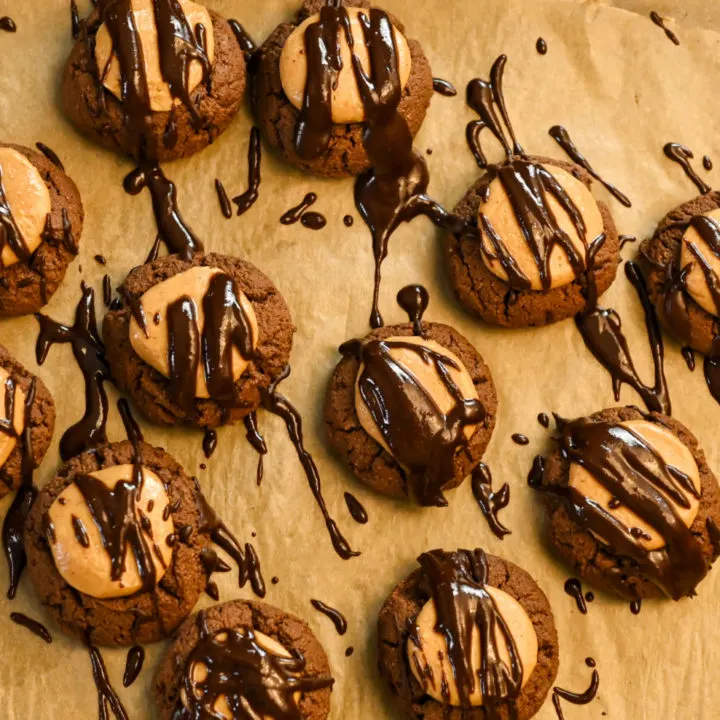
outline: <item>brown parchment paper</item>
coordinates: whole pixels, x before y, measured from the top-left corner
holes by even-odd
[[[223,219],[212,183],[219,176],[233,195],[245,190],[249,113],[243,112],[218,142],[199,155],[165,167],[178,186],[182,212],[210,250],[248,257],[274,280],[289,302],[297,328],[292,375],[283,387],[305,416],[306,441],[321,470],[327,503],[361,556],[348,562],[336,557],[281,421],[261,412],[260,423],[270,448],[262,487],[254,486],[256,457],[239,427],[221,429],[217,452],[202,472],[201,433],[142,425],[148,441],[164,446],[192,473],[198,473],[207,496],[242,540],[253,533],[268,585],[267,601],[306,618],[325,646],[336,678],[331,717],[337,719],[396,717],[376,670],[374,629],[378,610],[395,583],[415,567],[415,557],[426,549],[482,546],[523,566],[536,578],[554,607],[561,646],[560,686],[583,691],[591,678],[583,658],[594,656],[601,675],[599,698],[587,707],[567,707],[567,718],[718,718],[719,692],[714,683],[720,656],[720,628],[717,615],[720,569],[709,574],[694,600],[646,602],[638,618],[624,604],[600,593],[584,618],[562,590],[568,572],[545,547],[539,498],[526,487],[527,470],[548,436],[535,419],[541,411],[577,417],[614,404],[609,377],[586,349],[571,320],[540,330],[500,331],[479,325],[459,308],[446,285],[440,235],[422,218],[396,232],[385,267],[381,306],[388,323],[404,319],[393,298],[401,285],[420,281],[432,292],[427,318],[453,324],[478,347],[494,373],[500,400],[497,428],[486,457],[497,483],[510,482],[513,498],[502,519],[514,532],[501,543],[490,532],[466,484],[449,494],[448,509],[417,509],[366,492],[329,453],[322,430],[322,401],[339,342],[367,331],[372,271],[370,239],[353,206],[352,181],[322,181],[289,170],[266,152],[260,200],[243,218]],[[562,155],[546,130],[562,123],[598,170],[631,196],[633,209],[623,208],[598,187],[596,193],[611,204],[621,232],[646,237],[666,211],[695,195],[695,188],[661,152],[665,141],[681,141],[717,162],[707,181],[720,185],[720,37],[714,3],[658,0],[658,9],[679,18],[677,48],[648,20],[645,0],[616,0],[633,12],[597,4],[554,0],[385,0],[384,5],[405,21],[409,35],[422,41],[435,75],[452,80],[461,92],[453,100],[436,95],[416,145],[431,149],[432,195],[451,208],[479,173],[464,142],[464,124],[473,117],[464,104],[464,86],[474,76],[486,77],[496,55],[507,52],[506,94],[519,139],[531,153]],[[68,0],[0,0],[0,13],[16,18],[17,35],[0,33],[0,138],[30,146],[40,139],[57,152],[80,188],[87,213],[81,252],[47,310],[56,319],[71,320],[81,278],[99,290],[106,271],[118,285],[130,267],[143,261],[156,233],[148,194],[130,198],[120,185],[132,164],[81,139],[59,110],[59,78],[71,45]],[[38,604],[25,577],[15,601],[0,600],[0,718],[96,718],[96,699],[86,650],[58,632]],[[696,432],[714,469],[720,471],[719,408],[706,391],[701,371],[689,373],[674,342],[666,342],[667,371],[675,416]],[[58,411],[55,443],[36,476],[43,485],[57,468],[59,433],[83,413],[82,382],[68,346],[54,348],[40,374],[54,395]],[[295,0],[210,0],[207,4],[226,16],[238,18],[259,42],[295,9]],[[150,680],[167,643],[150,646],[144,673],[128,691],[121,687],[125,651],[104,651],[111,677],[133,719],[153,718]],[[622,273],[603,301],[620,310],[638,368],[650,379],[651,366],[640,305]],[[37,324],[30,317],[0,321],[0,341],[33,371]],[[317,209],[329,218],[321,233],[279,224],[278,217],[310,191],[318,193]],[[8,620],[11,609],[48,621],[55,641],[48,646]],[[341,639],[328,620],[309,607],[314,596],[344,611],[350,623]],[[367,526],[353,524],[342,501],[346,489],[359,496],[371,515]],[[222,600],[253,596],[229,574],[218,577]],[[124,437],[114,407],[108,431],[111,440]],[[531,445],[521,448],[509,440],[515,431],[529,435]],[[539,35],[549,43],[545,58],[534,51]],[[640,403],[632,391],[623,388],[622,403]],[[357,217],[353,228],[342,225],[346,212]],[[537,717],[554,718],[549,701]],[[109,260],[105,269],[92,259],[99,252]],[[637,246],[627,245],[622,255],[632,258]]]

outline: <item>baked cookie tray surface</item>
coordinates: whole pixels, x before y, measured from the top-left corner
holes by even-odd
[[[585,657],[596,658],[601,678],[599,696],[590,706],[567,708],[568,718],[706,718],[717,716],[720,695],[710,678],[720,659],[720,628],[716,619],[720,571],[711,572],[692,601],[645,601],[639,616],[631,615],[627,604],[600,593],[583,617],[562,588],[569,574],[545,547],[541,502],[525,482],[534,455],[546,449],[549,435],[535,420],[540,411],[575,418],[615,404],[608,374],[591,356],[571,320],[538,330],[502,331],[476,324],[456,303],[444,279],[441,236],[421,218],[396,232],[383,271],[381,305],[387,324],[405,321],[393,298],[400,286],[421,281],[432,293],[427,319],[454,325],[481,353],[494,374],[500,405],[497,426],[486,457],[497,484],[511,484],[511,501],[501,518],[513,533],[500,542],[490,531],[466,483],[448,494],[449,508],[414,508],[369,493],[328,452],[322,428],[322,404],[341,341],[367,333],[373,266],[370,238],[353,205],[352,182],[314,179],[283,167],[269,152],[264,153],[259,202],[244,216],[226,220],[220,212],[213,182],[218,176],[233,195],[246,189],[250,115],[244,110],[218,142],[197,156],[165,166],[178,188],[183,214],[210,251],[246,257],[270,276],[287,300],[297,327],[290,378],[282,388],[304,414],[306,441],[319,466],[329,507],[361,557],[345,561],[336,556],[280,418],[259,412],[268,447],[263,485],[255,487],[256,454],[246,442],[243,425],[220,430],[218,449],[203,471],[202,433],[142,425],[148,442],[165,447],[190,473],[196,473],[208,498],[242,540],[253,538],[268,585],[267,601],[306,619],[326,649],[336,681],[330,718],[395,718],[376,668],[375,627],[378,609],[394,585],[415,567],[415,557],[429,548],[481,547],[520,565],[534,576],[552,603],[562,648],[558,685],[582,692],[590,682]],[[665,212],[696,195],[695,188],[661,150],[667,141],[680,141],[716,160],[716,170],[702,176],[720,188],[720,142],[715,131],[720,110],[720,36],[711,31],[672,26],[682,43],[676,48],[646,16],[596,4],[541,0],[426,0],[409,6],[401,0],[385,0],[381,5],[404,20],[409,35],[421,41],[436,76],[451,80],[460,92],[455,99],[436,95],[415,146],[430,149],[431,195],[452,208],[479,173],[464,139],[465,124],[476,116],[464,105],[464,87],[472,77],[485,77],[500,52],[509,55],[504,88],[519,140],[533,154],[564,157],[546,131],[562,123],[598,171],[629,195],[634,207],[625,210],[596,185],[595,195],[611,205],[620,233],[648,237]],[[57,152],[81,191],[86,213],[81,252],[46,311],[57,320],[70,321],[83,279],[101,296],[102,276],[108,271],[115,287],[147,255],[156,234],[148,193],[130,198],[120,184],[132,165],[80,137],[59,112],[60,71],[71,46],[69,1],[0,2],[0,13],[13,15],[18,33],[0,35],[0,125],[3,140],[29,146],[40,140]],[[92,718],[98,711],[87,651],[55,630],[49,646],[9,621],[10,611],[24,612],[53,626],[33,596],[26,576],[14,601],[0,600],[0,715],[5,718]],[[720,470],[720,408],[705,389],[701,368],[690,374],[675,342],[666,339],[666,368],[675,417],[695,432],[713,470]],[[59,434],[82,415],[82,380],[68,346],[60,346],[39,371],[54,396],[58,412],[55,441],[36,477],[44,485],[58,466]],[[653,371],[640,304],[622,272],[602,303],[619,311],[640,374],[650,382]],[[126,650],[104,650],[109,672],[132,719],[152,718],[151,678],[167,643],[149,646],[145,669],[131,689],[121,688]],[[258,42],[297,8],[294,0],[216,0],[206,3],[225,16],[238,18]],[[0,322],[0,341],[33,373],[37,323],[29,317]],[[279,224],[279,217],[311,191],[319,195],[314,208],[329,219],[320,232]],[[329,621],[310,607],[311,596],[340,609],[350,621],[347,635],[339,637]],[[239,591],[234,572],[217,577],[222,600],[252,596],[249,586]],[[369,511],[368,525],[351,521],[342,496],[351,490]],[[121,422],[113,406],[108,431],[111,440],[124,439]],[[523,448],[510,440],[512,433],[525,433],[531,442]],[[631,390],[623,388],[621,404],[641,403]],[[546,720],[556,717],[549,700],[537,717]],[[547,40],[547,56],[535,52],[537,37]],[[623,247],[624,259],[635,256],[637,244]],[[356,217],[352,228],[342,224],[347,213]],[[93,261],[97,253],[108,259],[106,268]]]

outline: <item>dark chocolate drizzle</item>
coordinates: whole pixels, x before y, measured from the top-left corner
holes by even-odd
[[[27,261],[31,258],[32,254],[22,233],[16,222],[8,202],[3,181],[3,171],[0,165],[0,254],[6,245],[21,262]],[[2,264],[0,261],[0,268]]]
[[[681,166],[687,176],[696,186],[702,195],[710,192],[712,188],[701,178],[693,168],[690,162],[694,157],[693,152],[687,147],[678,143],[670,142],[665,145],[663,149],[665,156],[672,160]]]
[[[619,235],[619,246],[621,251],[627,243],[634,243],[638,240],[635,236],[627,235]]]
[[[550,421],[549,416],[545,413],[539,413],[537,417],[537,419],[539,423],[542,427],[547,428],[549,427]]]
[[[15,22],[10,16],[4,16],[0,18],[0,31],[4,31],[10,33],[15,33],[17,30],[17,26]]]
[[[347,227],[352,227],[354,224],[354,219],[352,215],[345,215],[343,219],[344,225]]]
[[[257,46],[240,22],[234,19],[230,19],[227,21],[240,47],[247,59],[257,50]]]
[[[233,198],[233,202],[237,205],[237,216],[243,215],[257,200],[259,196],[259,189],[261,181],[261,149],[260,132],[257,127],[252,127],[250,135],[248,150],[248,189],[241,194]]]
[[[511,437],[512,441],[516,444],[523,446],[529,445],[529,438],[523,434],[519,433],[514,433]]]
[[[488,466],[481,462],[474,469],[471,476],[471,488],[475,499],[482,511],[493,533],[502,540],[505,535],[511,534],[510,530],[501,523],[498,516],[499,511],[507,506],[510,500],[510,486],[506,482],[496,493],[492,488],[492,476]]]
[[[585,169],[592,177],[603,185],[620,203],[626,207],[633,207],[630,199],[615,186],[604,179],[595,171],[586,158],[579,150],[570,136],[566,128],[556,125],[550,129],[549,134],[575,163]]]
[[[548,47],[546,41],[541,37],[536,40],[536,51],[541,55],[546,55],[548,51]]]
[[[145,656],[145,652],[143,648],[139,646],[133,646],[128,651],[126,660],[126,664],[123,676],[123,686],[126,688],[131,686],[140,674],[144,663]]]
[[[523,670],[522,663],[511,632],[487,589],[488,573],[487,557],[482,549],[446,553],[438,550],[422,554],[418,559],[435,605],[437,616],[436,631],[443,635],[447,643],[449,659],[462,708],[470,706],[470,697],[479,681],[487,720],[497,720],[506,716],[501,709],[508,708],[511,718],[516,716],[515,701],[521,689]],[[476,627],[479,632],[481,647],[481,667],[476,676],[472,663],[472,640]],[[509,666],[501,659],[497,630],[506,643],[510,658]]]
[[[246,430],[246,437],[248,441],[258,454],[258,461],[256,475],[256,484],[259,486],[262,482],[264,465],[263,460],[268,451],[267,446],[263,437],[259,431],[257,423],[257,413],[254,411],[244,417],[244,422]]]
[[[215,187],[222,214],[227,219],[232,218],[233,213],[230,199],[221,180],[216,178],[215,181]]]
[[[112,285],[110,276],[107,273],[103,278],[103,284],[102,282],[103,292],[103,300],[106,307],[110,308],[112,301]]]
[[[296,694],[307,693],[333,686],[334,680],[330,677],[305,675],[306,661],[298,650],[293,649],[290,658],[281,657],[265,650],[258,642],[252,628],[244,628],[242,632],[232,628],[223,629],[211,634],[206,623],[205,614],[202,610],[198,616],[199,640],[189,655],[181,680],[184,693],[179,697],[172,720],[206,720],[214,716],[215,703],[222,697],[227,703],[235,720],[252,720],[263,717],[271,717],[277,720],[302,720],[303,716],[297,704]],[[207,669],[207,676],[200,682],[195,681],[193,674],[197,664]]]
[[[11,621],[27,629],[48,644],[52,644],[52,636],[46,627],[38,621],[33,619],[22,613],[16,612],[11,612],[10,617]]]
[[[707,155],[705,155],[702,160],[704,169],[709,172],[713,169],[713,163],[711,158]]]
[[[553,689],[552,699],[554,708],[557,714],[558,720],[564,720],[564,714],[563,714],[560,701],[564,700],[575,705],[585,705],[590,703],[596,697],[599,686],[599,674],[597,669],[593,669],[590,685],[583,693],[577,693],[560,688],[556,686]],[[591,658],[587,658],[586,663],[587,667],[595,668],[597,663]]]
[[[36,314],[40,329],[36,346],[36,356],[38,364],[42,365],[47,358],[50,348],[55,344],[71,344],[75,359],[84,377],[85,389],[85,412],[82,419],[66,430],[60,441],[60,453],[63,460],[67,460],[74,456],[107,442],[106,428],[108,405],[104,383],[109,377],[109,370],[104,355],[105,349],[98,332],[95,313],[94,290],[82,283],[82,296],[77,306],[74,324],[70,326],[63,325],[42,314]]]
[[[682,356],[685,361],[688,368],[691,372],[695,370],[696,362],[695,356],[695,352],[692,347],[687,346],[681,347],[681,352]]]
[[[64,166],[57,154],[48,146],[41,142],[36,142],[36,146],[38,150],[60,170],[64,171]]]
[[[108,708],[116,720],[128,720],[128,716],[124,707],[121,701],[110,682],[105,664],[99,649],[88,641],[87,646],[89,652],[94,682],[97,690],[98,696],[99,720],[109,720]]]
[[[581,582],[575,578],[570,578],[565,582],[564,587],[565,593],[574,599],[578,609],[581,614],[586,615],[587,613],[587,609],[586,600],[583,594]]]
[[[76,0],[70,0],[71,20],[71,35],[73,40],[77,39],[81,29],[81,23],[77,6]]]
[[[673,42],[676,46],[680,46],[680,41],[676,34],[670,29],[666,26],[664,19],[655,11],[650,12],[650,18],[654,24],[661,28],[664,32],[667,38]]]
[[[369,518],[366,510],[357,498],[349,492],[345,492],[344,495],[345,501],[349,512],[354,521],[360,524],[366,524]]]
[[[202,446],[203,446],[203,453],[208,460],[213,454],[217,446],[217,432],[212,429],[207,429],[204,434]]]
[[[312,599],[311,602],[312,606],[331,620],[338,634],[342,636],[346,633],[348,625],[346,619],[342,613],[336,609],[329,606],[325,603],[316,599]]]
[[[630,603],[630,610],[633,615],[637,615],[641,612],[642,600],[638,599],[634,600]]]
[[[429,294],[426,288],[421,285],[414,284],[406,286],[399,291],[396,297],[398,305],[407,313],[409,321],[413,324],[413,331],[416,336],[423,337],[422,319],[426,311],[429,304]]]
[[[292,207],[283,214],[280,219],[280,223],[284,225],[289,225],[297,223],[301,218],[304,212],[317,201],[317,197],[316,193],[311,192],[306,194],[300,203]]]
[[[302,214],[300,221],[302,226],[308,229],[316,231],[321,230],[327,224],[327,220],[324,215],[314,211],[309,211]]]
[[[457,95],[457,90],[451,82],[440,78],[433,78],[433,91],[445,97],[453,97]]]

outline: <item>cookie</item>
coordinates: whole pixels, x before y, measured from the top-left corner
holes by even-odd
[[[77,254],[84,221],[84,211],[77,187],[60,166],[56,165],[44,155],[24,147],[0,142],[0,265],[0,318],[34,313],[47,304],[61,283],[68,267]]]
[[[62,94],[66,114],[81,132],[100,145],[120,153],[161,162],[191,155],[205,148],[226,129],[242,105],[246,81],[245,58],[228,22],[216,13],[195,2],[184,0],[178,4],[164,1],[155,10],[153,0],[121,0],[95,9],[83,24],[73,47],[64,72]],[[109,63],[111,49],[118,45],[124,65],[113,55]],[[159,43],[161,52],[143,55],[143,50]],[[136,75],[125,67],[129,62],[144,69]],[[124,82],[126,86],[125,94],[120,90]]]
[[[369,169],[370,165],[363,143],[365,112],[354,75],[350,54],[345,36],[337,23],[326,21],[333,26],[326,31],[339,33],[344,47],[342,68],[337,75],[337,85],[329,102],[322,101],[325,83],[332,86],[334,74],[326,63],[312,63],[309,73],[305,43],[305,30],[319,21],[321,8],[327,19],[329,13],[337,12],[318,0],[307,0],[293,22],[282,23],[273,31],[254,56],[250,66],[250,76],[253,111],[266,142],[277,151],[288,164],[314,174],[330,177],[344,177],[357,175]],[[419,43],[405,38],[403,25],[393,17],[388,17],[394,27],[402,92],[398,113],[406,120],[413,136],[417,134],[425,117],[433,92],[430,66]],[[365,0],[344,0],[342,4],[352,22],[356,51],[367,56],[366,43],[356,9],[369,14],[370,3]],[[307,112],[302,111],[303,103],[307,104]]]
[[[645,240],[641,246],[641,257],[646,261],[648,289],[662,324],[676,339],[703,353],[709,353],[715,336],[720,308],[716,304],[711,284],[717,282],[720,265],[714,254],[720,234],[720,227],[717,222],[720,217],[720,192],[713,191],[681,205],[667,214],[661,221],[652,237]]]
[[[153,686],[160,719],[186,720],[212,713],[213,717],[284,717],[305,720],[323,720],[328,717],[333,680],[325,652],[306,623],[293,615],[263,603],[238,600],[211,607],[188,619],[182,626],[156,673]],[[232,714],[231,708],[243,709],[241,715]]]
[[[132,270],[119,289],[121,301],[106,314],[103,324],[104,345],[114,349],[108,356],[112,377],[121,390],[130,396],[140,411],[152,422],[168,425],[185,424],[209,428],[238,421],[260,405],[262,393],[281,375],[288,365],[294,329],[286,303],[270,280],[250,263],[231,257],[214,254],[196,254],[190,261],[168,256]],[[190,321],[188,313],[194,313],[195,322]]]
[[[122,646],[154,642],[169,635],[193,609],[209,578],[202,556],[213,551],[206,531],[199,492],[181,466],[166,452],[142,442],[137,445],[137,461],[134,445],[127,441],[104,446],[71,459],[41,491],[28,516],[24,532],[29,574],[39,599],[63,631],[93,644]],[[138,469],[142,470],[142,483],[136,475]]]
[[[23,479],[22,464],[25,449],[27,421],[29,416],[30,439],[33,463],[35,467],[40,465],[49,447],[53,435],[55,419],[55,406],[51,394],[41,379],[36,377],[30,373],[10,355],[6,348],[0,345],[0,390],[3,399],[0,405],[0,418],[3,424],[8,422],[9,416],[13,415],[13,424],[0,429],[0,498],[19,488]],[[34,397],[31,389],[34,382]]]
[[[388,684],[398,708],[406,717],[427,720],[484,720],[489,717],[505,720],[527,720],[539,711],[556,677],[559,663],[559,645],[552,612],[546,596],[528,573],[510,562],[475,549],[450,552],[434,550],[418,557],[420,566],[396,586],[381,608],[378,621],[378,657],[380,674]],[[484,671],[470,659],[473,650],[462,629],[475,626],[479,629],[473,635],[472,644],[480,644],[480,658],[497,657]],[[490,644],[488,634],[481,639],[480,626],[486,623],[499,628]],[[504,659],[512,648],[521,661],[522,669]],[[481,684],[491,687],[497,683],[498,692],[482,695]],[[452,639],[453,650],[448,649],[447,636]],[[487,676],[482,684],[483,671]]]
[[[449,236],[447,256],[450,279],[457,298],[465,308],[488,324],[512,327],[542,326],[569,318],[584,310],[612,284],[620,260],[618,232],[609,209],[604,203],[594,200],[590,192],[592,177],[577,164],[541,157],[515,158],[512,166],[506,163],[492,168],[471,187],[453,212],[482,233],[480,238],[470,233]],[[548,210],[575,248],[576,260],[572,263],[563,248],[556,245],[550,254],[549,271],[544,268],[544,258],[536,258],[521,229],[519,218],[509,201],[503,176],[513,166],[521,167],[524,175],[529,168],[541,168],[535,174],[544,188],[545,202],[539,204],[543,212],[530,211],[527,219],[532,228],[541,227],[543,235],[547,235],[553,223],[539,217]],[[590,246],[595,238],[604,233],[605,238],[595,255],[592,265],[596,291],[595,298],[587,298],[587,252],[582,245]],[[560,191],[549,193],[546,188],[556,181],[571,201],[559,204]],[[573,220],[567,209],[578,212],[585,225],[584,237]],[[485,227],[478,228],[481,209]]]
[[[457,487],[480,461],[494,429],[497,406],[497,396],[491,375],[481,356],[459,332],[444,324],[422,323],[422,336],[415,335],[413,324],[389,326],[373,331],[361,341],[354,341],[341,347],[344,356],[332,374],[325,402],[324,421],[329,443],[361,481],[379,493],[393,497],[413,500],[424,505],[447,505],[442,491]],[[387,413],[389,423],[381,430],[381,418]],[[458,413],[461,408],[469,414],[465,418]]]
[[[720,489],[695,438],[679,421],[656,413],[645,414],[635,407],[606,409],[587,418],[560,423],[556,450],[547,458],[538,489],[544,490],[549,514],[550,540],[575,574],[594,585],[632,601],[650,597],[668,596],[675,599],[692,595],[720,552]]]

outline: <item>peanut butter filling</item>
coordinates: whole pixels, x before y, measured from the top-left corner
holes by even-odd
[[[487,201],[480,203],[479,210],[490,224],[523,274],[530,280],[532,290],[542,290],[541,276],[535,259],[523,233],[507,192],[497,177],[489,184],[489,195]],[[586,243],[588,247],[596,237],[603,233],[604,227],[599,207],[591,192],[585,185],[563,169],[550,165],[543,165],[545,169],[558,181],[584,220],[586,228],[585,238],[580,237],[570,216],[551,193],[546,194],[547,208],[554,216],[560,229],[564,231],[582,258],[586,259]],[[549,259],[550,288],[562,287],[571,283],[576,279],[576,275],[565,251],[557,245],[551,251]],[[487,234],[483,232],[483,262],[497,278],[507,281],[508,277]]]
[[[451,663],[448,657],[448,648],[445,636],[436,631],[437,617],[435,603],[431,598],[422,608],[416,619],[416,633],[407,640],[407,650],[410,668],[415,678],[432,698],[444,704],[460,706],[459,695]],[[506,592],[487,585],[485,588],[494,601],[500,615],[504,620],[514,641],[522,666],[522,687],[526,684],[537,664],[538,642],[532,622],[521,604]],[[482,666],[480,631],[475,624],[473,628],[471,662],[476,679]],[[500,628],[496,627],[495,632],[501,660],[510,668],[511,662],[508,645]],[[478,678],[469,700],[473,707],[483,706],[484,700]]]
[[[62,577],[78,591],[97,598],[117,598],[129,596],[141,590],[143,585],[133,553],[128,544],[125,556],[124,571],[118,580],[111,579],[111,556],[105,548],[101,534],[86,500],[76,484],[72,483],[55,499],[48,512],[48,519],[52,527],[50,548],[57,568]],[[175,531],[171,515],[163,517],[169,501],[163,482],[153,471],[142,467],[143,483],[134,508],[134,520],[142,535],[155,569],[156,583],[163,577],[172,559],[172,549],[166,540]],[[110,488],[115,488],[119,482],[130,481],[133,471],[132,464],[123,464],[89,474]]]
[[[8,421],[12,413],[14,435],[4,432],[0,432],[0,468],[4,465],[17,444],[17,439],[24,429],[26,395],[17,385],[13,388],[12,383],[8,383],[10,376],[6,369],[0,366],[0,420]],[[12,403],[12,411],[8,410]]]
[[[29,254],[34,252],[42,242],[42,237],[47,218],[51,211],[51,200],[49,191],[38,170],[22,153],[10,148],[0,146],[0,168],[2,172],[2,184],[7,204]],[[4,244],[0,256],[0,265],[7,267],[17,263],[19,259],[8,244]]]
[[[302,109],[307,79],[307,61],[305,53],[305,32],[309,25],[317,23],[320,18],[320,14],[315,14],[298,26],[288,38],[283,48],[280,59],[280,76],[283,89],[290,102],[298,109]],[[340,40],[342,59],[342,68],[338,74],[336,86],[332,89],[332,121],[337,124],[364,122],[365,118],[365,111],[353,70],[352,55],[344,32],[340,32]],[[354,45],[354,52],[365,72],[370,74],[370,62],[368,49],[361,22],[360,15],[368,12],[358,8],[347,8]],[[400,82],[402,90],[407,84],[411,69],[411,58],[407,40],[398,29],[393,27],[397,51]]]
[[[707,282],[707,278],[701,264],[706,263],[714,275],[720,279],[720,259],[703,239],[697,229],[691,224],[686,231],[682,239],[680,257],[680,269],[690,265],[690,269],[685,279],[685,288],[694,301],[710,314],[717,317],[720,311],[716,304]],[[703,215],[720,224],[720,209],[715,209]],[[695,255],[691,248],[701,255],[700,259]]]
[[[131,0],[134,20],[140,37],[145,73],[147,80],[150,109],[157,112],[167,112],[176,104],[180,103],[179,99],[174,100],[168,84],[163,77],[161,72],[158,37],[153,4],[153,0]],[[95,57],[104,87],[122,101],[121,78],[119,63],[116,55],[112,51],[112,40],[107,27],[104,23],[99,29],[96,36]],[[205,7],[190,0],[178,0],[191,29],[196,33],[198,25],[202,25],[206,35],[206,53],[211,63],[214,56],[214,33],[212,21],[208,11]],[[202,64],[194,59],[190,64],[187,84],[188,92],[192,92],[202,81],[203,73]]]
[[[628,528],[639,528],[637,542],[647,550],[659,550],[667,544],[661,534],[626,506],[617,503],[608,490],[602,485],[584,468],[575,462],[570,465],[569,485],[608,511],[611,515]],[[690,451],[685,444],[671,432],[658,424],[643,420],[630,420],[618,424],[631,430],[643,439],[661,456],[664,461],[689,477],[699,494],[701,485],[698,467]],[[682,521],[688,528],[693,524],[699,509],[699,500],[690,493],[683,490],[683,494],[688,502],[688,507],[683,507],[665,494],[666,500],[675,510]]]

